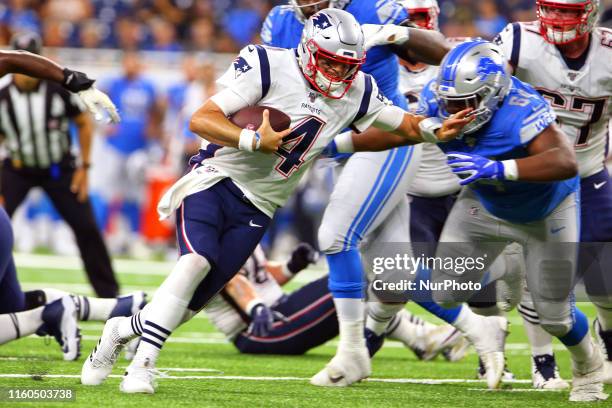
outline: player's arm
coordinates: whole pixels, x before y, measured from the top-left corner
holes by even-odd
[[[226,90],[217,94],[196,111],[191,118],[189,126],[190,131],[213,143],[248,151],[260,151],[266,153],[272,153],[277,151],[282,142],[283,137],[287,136],[292,131],[289,129],[279,132],[274,131],[269,122],[269,111],[264,109],[261,126],[255,131],[241,128],[235,125],[227,118],[227,114],[233,113],[245,107],[239,96],[233,95],[231,90]],[[224,108],[219,106],[220,102]]]
[[[250,310],[249,306],[253,301],[260,302],[259,298],[253,286],[243,273],[237,273],[226,285],[224,290],[240,308],[243,311],[249,314]]]
[[[443,58],[450,49],[450,45],[446,41],[445,37],[440,33],[435,31],[390,24],[384,25],[380,25],[364,24],[362,27],[364,32],[365,40],[365,48],[369,49],[375,46],[385,45],[389,45],[393,52],[401,58],[408,61],[415,62],[421,62],[432,65],[439,65]]]
[[[315,263],[318,259],[318,252],[307,243],[301,243],[293,251],[290,259],[285,263],[274,261],[267,261],[265,267],[267,272],[282,286],[288,282],[298,273],[305,269],[311,264]]]
[[[64,68],[47,58],[24,51],[0,51],[0,76],[10,73],[18,73],[42,79],[50,80],[62,84],[65,88],[74,93],[78,93],[89,110],[94,114],[97,119],[101,118],[101,111],[104,110],[109,114],[113,122],[119,122],[120,118],[114,105],[108,97],[94,87],[94,80],[90,79],[84,73]]]
[[[73,118],[73,119],[78,131],[80,155],[80,164],[77,169],[76,169],[71,182],[71,191],[77,195],[77,199],[81,202],[87,201],[88,193],[88,184],[87,175],[90,164],[90,155],[93,136],[93,131],[94,127],[90,116],[87,112],[83,112]]]

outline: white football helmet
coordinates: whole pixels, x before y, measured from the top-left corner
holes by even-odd
[[[351,86],[361,66],[366,60],[366,51],[364,45],[364,37],[361,27],[350,13],[339,9],[325,9],[315,14],[306,21],[300,43],[297,48],[298,60],[304,75],[314,88],[327,97],[338,99],[345,95]],[[330,74],[329,70],[323,69],[321,65],[334,64],[343,68],[342,75]]]
[[[409,13],[409,20],[413,22],[420,27],[425,29],[438,31],[439,29],[438,19],[440,12],[437,0],[403,0],[398,3]],[[421,16],[425,18],[417,18]]]
[[[436,83],[436,96],[441,116],[447,117],[467,108],[473,108],[471,114],[476,118],[463,128],[463,133],[469,134],[478,130],[491,120],[495,112],[503,101],[511,86],[511,76],[507,69],[507,64],[502,52],[495,44],[482,40],[471,40],[458,45],[447,54],[442,61]]]
[[[540,31],[546,41],[557,45],[564,44],[580,39],[592,31],[599,18],[600,0],[536,0],[537,10],[537,16],[540,23]]]
[[[283,7],[290,7],[294,12],[299,21],[303,23],[311,16],[304,15],[303,9],[309,7],[314,7],[315,13],[324,9],[329,8],[337,8],[344,9],[348,4],[352,0],[289,0],[289,5]]]

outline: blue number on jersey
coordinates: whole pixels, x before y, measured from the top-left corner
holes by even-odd
[[[502,105],[488,124],[476,132],[452,141],[437,145],[444,151],[461,151],[480,155],[495,160],[519,159],[528,156],[527,145],[555,121],[555,116],[547,102],[530,86],[513,77],[512,86]],[[577,191],[579,180],[577,176],[571,179],[557,182],[543,182],[539,183],[511,181],[496,181],[484,180],[471,185],[485,208],[497,217],[513,222],[523,223],[543,219],[548,215],[571,193]],[[438,116],[438,107],[433,89],[434,79],[422,91],[417,113],[426,116]]]
[[[282,158],[279,164],[275,167],[284,177],[288,177],[303,164],[305,154],[310,150],[323,127],[326,124],[317,117],[309,117],[296,126],[291,133],[283,138],[283,143],[276,153]]]
[[[381,92],[397,106],[407,109],[406,100],[398,90],[399,82],[399,67],[397,58],[390,48],[385,46],[378,46],[368,51],[366,62],[362,68],[364,72],[371,74],[375,79]],[[303,26],[290,8],[277,6],[268,15],[263,25],[261,35],[263,42],[267,45],[283,48],[297,48],[301,37]],[[346,8],[356,19],[361,24],[398,24],[409,18],[404,8],[397,4],[395,0],[352,0]]]

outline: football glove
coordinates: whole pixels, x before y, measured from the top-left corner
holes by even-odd
[[[288,322],[287,318],[279,312],[274,311],[264,304],[262,303],[257,303],[251,308],[250,312],[251,322],[248,329],[249,334],[258,337],[264,337],[268,335],[273,328],[274,322],[279,321]]]
[[[407,27],[390,24],[381,25],[373,24],[363,24],[362,27],[365,39],[364,48],[368,50],[376,46],[395,44],[401,44],[409,39],[409,28]]]
[[[319,257],[319,253],[310,245],[307,243],[300,243],[294,250],[289,261],[287,263],[287,268],[292,274],[296,274],[304,269],[308,267],[308,265],[316,263]]]
[[[473,154],[460,152],[449,152],[447,155],[447,163],[455,174],[461,178],[460,184],[465,185],[469,184],[477,180],[482,179],[505,180],[504,169],[504,165],[502,162],[491,160],[485,157]]]
[[[94,116],[94,118],[98,121],[102,120],[104,111],[109,115],[112,122],[115,123],[119,123],[120,117],[114,104],[106,94],[93,86],[89,88],[78,92],[78,94],[88,109]]]

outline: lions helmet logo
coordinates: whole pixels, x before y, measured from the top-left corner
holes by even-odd
[[[239,56],[234,60],[233,64],[235,72],[235,78],[236,78],[252,69],[252,68],[244,58],[240,56]]]
[[[480,74],[480,80],[484,80],[490,75],[494,75],[498,74],[503,75],[505,74],[503,67],[496,63],[489,57],[482,57],[479,62],[478,67],[478,74]]]
[[[331,23],[328,17],[325,13],[321,12],[316,14],[312,17],[313,27],[318,29],[323,30],[331,26]]]

